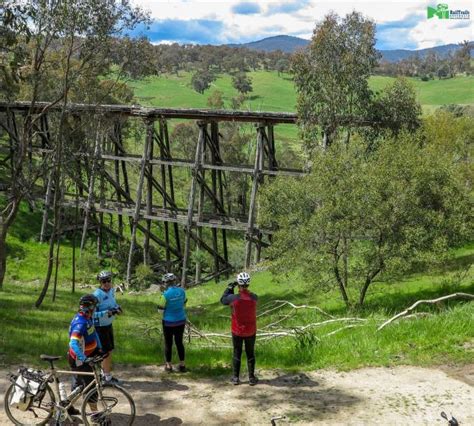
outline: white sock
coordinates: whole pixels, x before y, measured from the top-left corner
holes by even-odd
[[[104,373],[105,378],[108,382],[109,381],[112,379],[112,375],[109,373]]]

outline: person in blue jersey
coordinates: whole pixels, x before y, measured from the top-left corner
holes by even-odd
[[[171,363],[172,357],[172,351],[173,337],[177,349],[179,360],[178,372],[186,372],[185,361],[185,350],[183,342],[183,338],[186,321],[186,316],[185,305],[187,300],[185,291],[179,285],[177,277],[172,273],[168,273],[163,276],[162,281],[165,287],[165,289],[161,296],[158,306],[158,310],[163,310],[163,331],[165,343],[165,371],[172,372],[173,368]]]
[[[102,361],[102,367],[106,383],[118,383],[118,380],[112,376],[111,372],[112,368],[112,352],[115,346],[113,328],[112,324],[117,315],[121,314],[122,310],[115,300],[115,290],[112,285],[112,273],[108,271],[102,271],[96,276],[101,286],[93,292],[94,296],[98,299],[98,304],[95,312],[93,316],[96,330],[100,339],[103,351],[109,355]]]
[[[98,302],[97,298],[92,294],[88,294],[81,297],[79,303],[79,310],[71,322],[69,330],[69,342],[68,361],[72,371],[89,372],[94,371],[88,362],[88,358],[102,352],[100,339],[95,329],[93,321],[93,315]],[[73,378],[72,390],[80,386],[86,387],[93,379],[93,376],[75,375]],[[79,414],[79,411],[73,407],[71,407],[68,414]]]

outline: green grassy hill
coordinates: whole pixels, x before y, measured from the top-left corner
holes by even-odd
[[[221,90],[228,107],[231,98],[238,94],[231,84],[231,78],[227,75],[220,76],[204,94],[199,94],[193,90],[190,82],[192,74],[183,72],[178,75],[166,75],[159,77],[151,77],[143,80],[130,82],[141,105],[161,107],[196,108],[205,108],[208,97],[213,90]],[[249,73],[253,83],[253,90],[245,104],[245,108],[254,111],[272,111],[295,112],[296,96],[293,83],[289,75],[278,76],[276,72],[269,72],[259,71]],[[474,104],[474,76],[461,76],[450,79],[442,80],[433,80],[426,82],[414,78],[408,79],[414,84],[419,100],[425,112],[430,112],[434,109],[444,104]],[[375,76],[370,79],[370,86],[375,90],[380,90],[394,79],[389,77]]]

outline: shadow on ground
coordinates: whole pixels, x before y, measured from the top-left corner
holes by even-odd
[[[162,419],[159,415],[147,414],[140,416],[136,416],[135,420],[133,424],[135,426],[140,426],[163,425],[179,425],[184,423],[180,418],[176,417],[164,418]]]
[[[128,381],[127,383],[131,389],[136,390],[143,392],[157,392],[180,391],[185,391],[189,389],[189,387],[171,380],[166,379],[162,379],[158,381],[153,380],[149,381]]]
[[[322,421],[326,415],[335,414],[356,405],[361,402],[360,398],[348,393],[342,389],[317,381],[303,373],[297,373],[295,374],[285,374],[270,378],[260,380],[258,386],[254,388],[255,392],[252,397],[255,405],[259,410],[263,410],[276,415],[281,413],[275,408],[286,406],[284,412],[290,421],[302,421],[307,422]],[[280,388],[276,391],[267,388],[267,386]]]

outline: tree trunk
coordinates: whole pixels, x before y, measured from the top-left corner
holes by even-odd
[[[0,216],[0,290],[4,289],[3,288],[3,284],[6,273],[6,260],[7,256],[6,245],[6,239],[8,232],[9,227],[14,223],[19,207],[19,201],[13,203],[5,217]]]
[[[339,263],[340,255],[337,250],[339,243],[340,242],[337,242],[333,252],[334,258],[333,270],[337,283],[338,283],[340,292],[345,303],[347,307],[350,307],[351,305],[344,283],[343,278],[341,275],[339,268]]]
[[[6,255],[7,257],[6,248],[6,232],[1,231],[0,236],[0,292],[3,288],[3,283],[6,272]]]
[[[36,302],[35,303],[35,307],[38,308],[40,307],[46,295],[48,290],[51,277],[54,264],[54,252],[56,236],[56,225],[55,223],[50,240],[49,244],[48,265],[47,272],[44,284],[40,294]]]
[[[337,265],[334,268],[334,273],[339,286],[339,289],[343,299],[347,307],[350,307],[351,305],[349,298],[342,279],[340,275],[339,269]]]
[[[60,204],[63,197],[63,188],[61,180],[61,170],[62,148],[62,139],[60,138],[58,142],[57,161],[54,179],[55,179],[55,189],[53,203],[53,215],[54,221],[49,244],[48,265],[47,272],[43,288],[35,304],[38,309],[41,305],[47,293],[53,270],[55,255],[54,251],[55,247],[56,239],[58,239],[59,231],[61,224],[61,209]]]
[[[380,266],[379,268],[372,272],[367,275],[366,280],[360,292],[359,299],[359,307],[362,307],[364,302],[367,291],[374,278],[377,276],[382,269]]]

